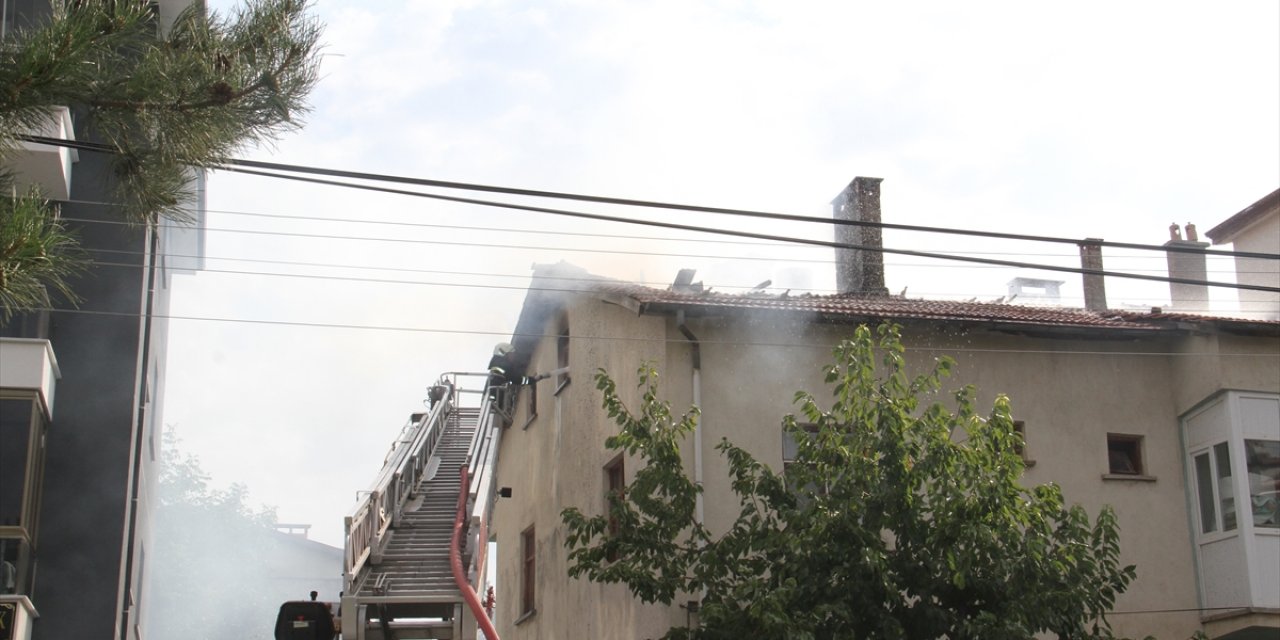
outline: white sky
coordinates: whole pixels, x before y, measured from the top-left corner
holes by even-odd
[[[1160,244],[1171,221],[1208,229],[1280,185],[1280,4],[1273,0],[1031,3],[718,1],[620,2],[409,1],[396,3],[319,0],[314,9],[327,25],[323,76],[306,129],[246,158],[416,177],[827,216],[829,201],[856,175],[882,177],[884,221]],[[680,267],[696,267],[705,283],[724,289],[772,279],[777,287],[830,289],[830,250],[669,241],[468,230],[462,226],[673,238],[674,232],[222,174],[210,179],[207,272],[175,279],[172,315],[237,321],[175,320],[171,325],[165,418],[219,484],[246,482],[254,500],[277,506],[281,521],[313,524],[312,538],[341,547],[342,518],[374,476],[407,415],[420,408],[425,388],[443,371],[483,369],[492,348],[513,330],[531,264],[564,259],[605,275],[664,285]],[[912,297],[998,298],[1015,275],[1066,280],[1064,303],[1079,305],[1078,278],[1061,274],[889,257],[887,285]],[[1074,247],[888,232],[885,246],[946,251],[999,251],[1002,258],[1079,265]],[[755,223],[743,219],[639,212],[635,216],[829,239],[830,228]],[[1167,304],[1167,287],[1110,278],[1111,306]],[[1164,272],[1164,256],[1115,250],[1106,254],[1108,269]],[[269,276],[268,272],[407,281],[403,283]],[[1210,261],[1211,279],[1233,280],[1230,261]],[[256,322],[392,327],[402,330],[310,327]],[[1213,300],[1225,311],[1234,306],[1235,292],[1222,289]],[[551,202],[569,209],[611,213],[609,207]],[[694,256],[755,256],[756,261]]]

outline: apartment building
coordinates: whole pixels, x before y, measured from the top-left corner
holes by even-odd
[[[677,411],[696,404],[702,411],[698,427],[682,448],[687,471],[704,486],[703,521],[715,533],[731,525],[739,508],[716,444],[725,437],[777,470],[789,455],[781,425],[797,390],[820,392],[832,347],[860,324],[900,324],[912,366],[923,372],[937,356],[951,355],[958,363],[951,385],[976,385],[983,405],[1006,393],[1025,435],[1026,485],[1058,482],[1067,498],[1094,513],[1109,503],[1119,515],[1123,564],[1136,564],[1137,576],[1110,616],[1117,633],[1134,637],[1185,638],[1200,630],[1217,639],[1275,638],[1280,622],[1280,321],[1214,317],[1157,309],[1139,312],[1108,310],[1096,285],[1088,309],[912,299],[887,294],[878,252],[841,249],[836,257],[841,294],[721,293],[704,289],[685,271],[665,290],[599,277],[566,263],[536,266],[511,343],[515,349],[502,357],[507,379],[522,380],[500,448],[497,483],[514,489],[512,498],[499,500],[490,531],[497,540],[498,630],[504,639],[573,637],[650,638],[693,620],[688,604],[643,605],[623,587],[569,578],[561,510],[572,506],[589,513],[605,513],[607,493],[634,476],[636,461],[606,449],[603,443],[617,428],[604,412],[591,375],[602,368],[617,380],[619,393],[636,395],[632,374],[643,361],[658,368],[662,393]],[[834,201],[836,216],[879,222],[879,180],[859,178]],[[873,247],[880,242],[874,228],[842,242]],[[1176,310],[1179,295],[1199,296],[1196,289],[1173,291]],[[1099,259],[1084,242],[1085,261]]]
[[[65,226],[75,234],[95,264],[72,284],[81,300],[77,306],[60,302],[49,311],[15,316],[0,328],[0,551],[4,576],[0,586],[0,615],[8,615],[8,638],[46,640],[73,638],[145,638],[142,613],[147,601],[147,565],[160,438],[169,296],[174,275],[200,269],[203,255],[203,195],[194,206],[195,222],[181,224],[166,220],[154,226],[124,224],[110,201],[108,160],[99,154],[26,142],[11,164],[19,186],[35,183],[56,203]],[[3,0],[5,31],[49,18],[49,2],[37,0]],[[89,139],[79,112],[70,104],[41,135],[67,139]],[[169,20],[190,0],[157,2],[162,22]]]

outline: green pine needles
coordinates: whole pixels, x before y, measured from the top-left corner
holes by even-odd
[[[190,217],[186,205],[192,201],[194,170],[223,162],[247,146],[271,142],[302,125],[300,118],[308,112],[307,97],[317,82],[321,29],[304,0],[253,0],[227,18],[205,13],[202,2],[195,2],[166,27],[160,24],[154,3],[143,0],[56,0],[51,19],[36,28],[10,32],[0,44],[0,169],[12,161],[22,136],[46,129],[56,107],[69,107],[81,125],[76,130],[111,149],[111,194],[121,220],[150,225],[163,215],[180,220]],[[0,297],[7,313],[37,309],[41,297],[9,289],[17,282],[37,281],[54,290],[66,290],[68,269],[35,271],[0,282]],[[31,230],[30,224],[11,224],[9,219],[43,201],[38,194],[14,193],[11,175],[0,176],[0,230]],[[51,207],[42,205],[48,214],[39,234],[61,237],[55,245],[70,249],[76,240],[60,230]],[[31,239],[0,235],[0,250],[33,243]],[[60,253],[47,256],[56,262],[64,256]]]
[[[799,415],[785,416],[781,428],[797,442],[797,454],[782,475],[725,439],[717,447],[726,458],[741,511],[728,531],[712,533],[694,519],[695,500],[701,490],[684,471],[678,448],[699,419],[696,410],[678,418],[656,394],[656,373],[646,365],[639,370],[643,401],[636,414],[621,403],[613,380],[602,370],[595,376],[608,413],[622,429],[605,446],[638,458],[639,470],[623,496],[611,496],[609,514],[590,517],[573,508],[563,511],[571,576],[627,585],[642,602],[702,601],[697,626],[672,628],[665,638],[924,639],[1025,639],[1043,631],[1064,638],[1110,638],[1106,614],[1136,574],[1134,567],[1119,566],[1118,526],[1114,511],[1105,507],[1092,522],[1080,506],[1067,506],[1056,484],[1025,488],[1019,482],[1024,468],[1007,398],[1000,397],[986,417],[978,416],[973,388],[960,389],[946,403],[941,388],[954,363],[942,358],[928,374],[908,376],[899,329],[887,324],[874,331],[864,326],[835,349],[835,363],[825,368],[832,395],[829,404],[804,391],[795,395]]]

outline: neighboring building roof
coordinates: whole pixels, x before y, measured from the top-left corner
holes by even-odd
[[[1280,190],[1279,188],[1255,202],[1205,233],[1216,244],[1223,244],[1231,242],[1240,233],[1269,214],[1273,214],[1280,210]]]

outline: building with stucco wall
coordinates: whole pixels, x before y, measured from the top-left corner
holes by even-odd
[[[1121,526],[1122,563],[1137,565],[1138,577],[1117,602],[1111,619],[1118,635],[1184,638],[1201,629],[1214,638],[1274,637],[1280,627],[1280,517],[1275,501],[1280,459],[1280,322],[1205,317],[1154,310],[1142,313],[908,299],[883,293],[882,265],[861,261],[854,251],[840,267],[863,271],[839,277],[849,292],[830,296],[716,293],[703,289],[685,272],[666,290],[600,278],[565,263],[536,266],[506,361],[509,379],[546,377],[519,387],[498,460],[498,484],[514,488],[514,496],[498,502],[491,531],[497,540],[498,629],[503,638],[650,638],[691,620],[688,608],[642,604],[623,586],[570,579],[560,511],[571,506],[589,513],[604,513],[609,482],[634,477],[635,460],[620,460],[603,443],[617,428],[603,412],[591,375],[602,368],[618,380],[619,393],[636,395],[632,374],[643,361],[656,365],[663,397],[678,411],[695,404],[702,410],[698,431],[682,449],[690,475],[702,472],[704,521],[713,532],[726,530],[739,508],[728,484],[727,465],[713,445],[726,437],[777,470],[785,461],[781,421],[797,390],[820,391],[832,347],[860,324],[901,324],[910,364],[922,372],[938,356],[951,355],[958,363],[950,386],[975,385],[987,407],[999,393],[1008,395],[1025,434],[1026,485],[1058,482],[1067,498],[1095,514],[1105,503],[1115,507]],[[878,180],[850,186],[874,191],[878,219]],[[863,237],[850,245],[879,242]]]
[[[1207,234],[1214,244],[1231,244],[1235,251],[1275,255],[1280,253],[1280,189],[1277,189],[1209,230]],[[1280,286],[1280,260],[1246,256],[1234,257],[1237,282],[1275,288]],[[1244,316],[1271,319],[1280,319],[1280,293],[1254,290],[1239,290],[1240,310]]]

